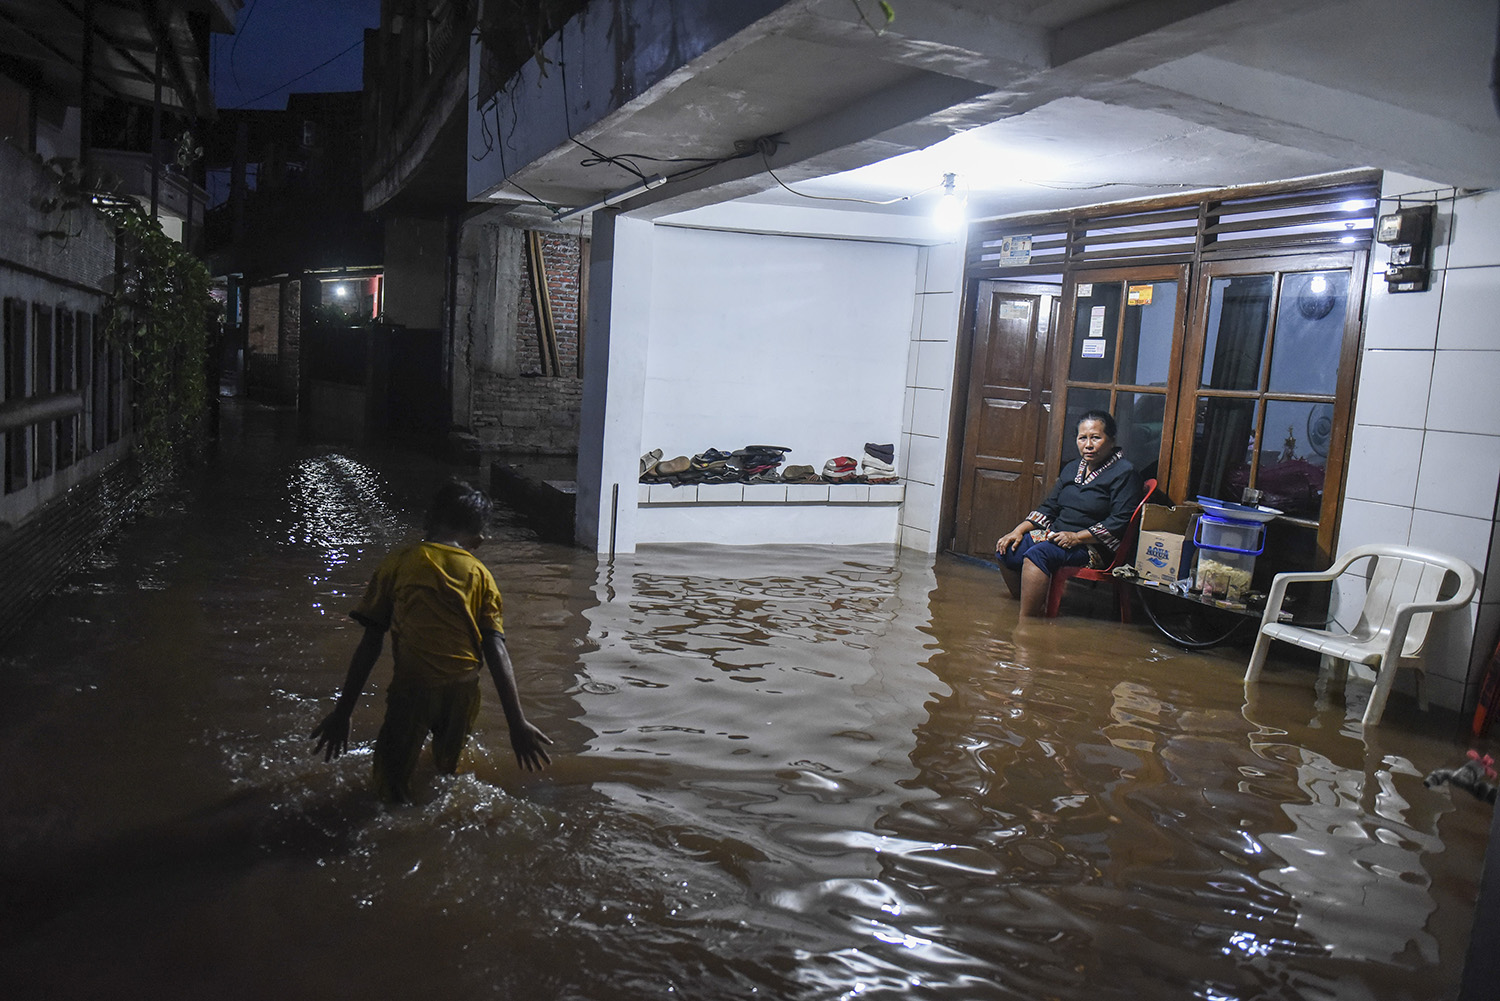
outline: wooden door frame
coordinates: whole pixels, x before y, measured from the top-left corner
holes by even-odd
[[[1047,468],[1056,475],[1061,466],[1062,435],[1065,430],[1059,426],[1066,412],[1068,372],[1072,356],[1077,308],[1076,288],[1078,284],[1173,280],[1179,283],[1173,321],[1173,342],[1168,369],[1163,422],[1163,437],[1157,468],[1171,470],[1175,451],[1173,445],[1183,368],[1182,352],[1190,334],[1186,326],[1193,268],[1188,262],[1177,264],[1139,265],[1092,269],[1073,269],[1065,278],[1059,324],[1064,330],[1066,341],[1059,340],[1057,346],[1062,349],[1055,360],[1053,395],[1054,407],[1048,441]],[[1120,356],[1117,342],[1111,388],[1117,387]],[[1122,305],[1118,322],[1123,323],[1124,309]],[[1174,435],[1169,438],[1168,429],[1173,429]]]
[[[1194,309],[1185,344],[1182,371],[1185,380],[1192,371],[1193,387],[1185,404],[1193,407],[1199,387],[1206,339],[1207,309],[1213,278],[1267,274],[1277,275],[1270,315],[1274,320],[1279,306],[1282,274],[1349,269],[1350,277],[1344,327],[1334,390],[1334,425],[1324,472],[1323,495],[1318,519],[1317,544],[1319,557],[1325,567],[1331,562],[1342,512],[1344,483],[1350,442],[1362,336],[1363,302],[1369,252],[1360,248],[1342,251],[1251,257],[1202,262],[1196,269]],[[1189,457],[1189,465],[1180,470],[1173,467],[1168,492],[1188,490],[1194,430],[1189,421],[1174,429],[1177,439],[1173,449]],[[1256,400],[1264,397],[1257,387]]]
[[[968,415],[971,405],[970,388],[980,289],[987,284],[1001,286],[999,290],[1024,295],[1043,295],[1053,298],[1053,305],[1049,311],[1049,350],[1055,349],[1056,330],[1060,320],[1057,305],[1061,300],[1063,285],[988,277],[976,277],[967,279],[955,345],[956,360],[950,416],[936,548],[940,552],[952,551],[955,545]],[[1048,438],[1053,434],[1057,408],[1054,404],[1048,423]]]

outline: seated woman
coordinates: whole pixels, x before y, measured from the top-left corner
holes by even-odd
[[[1140,476],[1115,443],[1117,428],[1114,418],[1103,410],[1089,410],[1080,417],[1077,427],[1078,464],[1067,467],[1045,500],[1010,532],[996,541],[996,555],[1011,595],[1020,599],[1020,615],[1027,618],[1043,616],[1052,574],[1064,566],[1106,566],[1113,560],[1121,534],[1145,492]]]

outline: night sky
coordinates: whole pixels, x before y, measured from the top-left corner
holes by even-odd
[[[212,35],[212,81],[216,104],[221,109],[241,108],[283,109],[289,92],[355,91],[362,88],[363,29],[379,26],[380,0],[248,0],[238,14],[235,35]]]

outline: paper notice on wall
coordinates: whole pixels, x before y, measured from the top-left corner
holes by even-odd
[[[1028,235],[1002,237],[999,246],[999,258],[994,262],[997,267],[1012,267],[1029,265],[1031,258],[1031,245],[1032,237]]]
[[[1151,304],[1154,285],[1134,285],[1128,287],[1127,300],[1127,306],[1145,306]]]
[[[1090,338],[1102,337],[1104,333],[1106,306],[1102,305],[1091,307],[1088,334]]]
[[[1102,338],[1088,338],[1081,341],[1081,357],[1086,358],[1101,358],[1105,357],[1106,349],[1106,341]]]
[[[1021,320],[1029,319],[1031,314],[1031,304],[1025,301],[1007,300],[1001,302],[998,310],[1000,318],[1004,319]]]
[[[1092,295],[1092,283],[1078,284],[1076,294],[1077,298],[1090,298]]]

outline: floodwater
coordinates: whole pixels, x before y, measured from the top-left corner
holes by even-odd
[[[345,615],[381,553],[410,534],[443,467],[429,456],[296,443],[283,414],[242,404],[226,406],[218,454],[79,573],[0,656],[0,997],[76,999],[857,999],[1443,999],[1457,995],[1491,810],[1465,794],[1421,785],[1427,770],[1461,763],[1467,745],[1454,719],[1393,706],[1380,730],[1361,737],[1358,698],[1315,689],[1312,668],[1284,667],[1245,702],[1242,649],[1190,654],[1092,611],[1022,627],[987,567],[878,547],[770,549],[659,548],[610,561],[543,541],[505,513],[481,553],[505,593],[509,640],[530,718],[556,739],[553,768],[539,776],[516,769],[492,691],[462,775],[441,779],[424,763],[417,805],[385,809],[368,793],[369,744],[381,719],[385,660],[354,719],[355,752],[328,765],[304,737],[330,707],[358,634]]]

